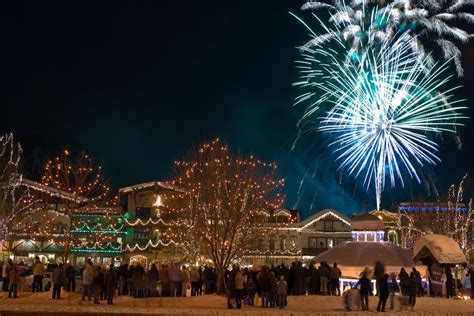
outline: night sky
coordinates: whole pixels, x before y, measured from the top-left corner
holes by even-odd
[[[12,1],[9,8],[2,4],[1,32],[3,46],[1,50],[1,97],[0,132],[13,132],[25,148],[25,174],[36,179],[41,161],[66,146],[74,150],[85,150],[103,165],[112,185],[116,188],[147,181],[169,179],[173,160],[181,158],[191,146],[215,137],[221,137],[242,153],[254,153],[261,158],[279,162],[281,174],[287,179],[287,207],[299,207],[304,215],[330,206],[348,214],[374,208],[373,191],[365,192],[360,186],[337,172],[333,158],[318,135],[301,141],[295,150],[290,150],[297,135],[296,123],[303,109],[291,107],[297,92],[290,84],[298,78],[293,61],[299,57],[296,47],[308,39],[306,30],[287,11],[298,13],[302,1],[181,1],[28,1]],[[472,160],[474,127],[470,119],[461,131],[462,149],[458,151],[451,137],[445,137],[441,142],[442,165],[425,172],[426,182],[388,191],[384,196],[384,207],[412,199],[433,199],[432,189],[427,190],[427,183],[443,192],[467,172],[474,172]],[[465,77],[458,82],[465,86],[458,96],[469,99],[467,114],[472,117],[474,50],[472,44],[462,48]],[[303,186],[298,186],[307,172]]]

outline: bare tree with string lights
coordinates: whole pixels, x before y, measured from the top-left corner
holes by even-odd
[[[185,160],[175,162],[175,177],[171,184],[180,189],[169,199],[175,199],[182,202],[183,207],[175,208],[168,208],[163,212],[162,217],[169,220],[168,228],[163,231],[163,238],[177,242],[192,256],[199,254],[204,258],[212,261],[218,274],[218,291],[222,292],[225,285],[223,281],[225,271],[232,262],[247,250],[251,248],[257,240],[264,238],[267,231],[267,216],[263,215],[263,210],[275,209],[281,205],[284,199],[280,192],[285,181],[277,176],[277,165],[273,163],[265,163],[252,156],[245,157],[237,155],[230,150],[229,146],[217,139],[190,152]]]
[[[441,203],[432,203],[419,206],[400,206],[398,228],[402,234],[401,244],[405,247],[411,247],[420,236],[427,234],[437,234],[449,236],[455,240],[463,250],[468,251],[470,247],[469,243],[472,230],[472,221],[473,215],[472,200],[464,201],[464,188],[467,177],[467,173],[462,179],[460,183],[456,185],[451,185],[449,189],[447,202]]]
[[[25,216],[30,211],[30,207],[37,201],[29,194],[28,188],[22,185],[23,176],[20,167],[21,157],[23,150],[19,142],[15,141],[13,134],[0,135],[0,240],[3,241],[9,236],[12,224],[16,222],[21,216]]]
[[[106,243],[113,239],[118,232],[116,228],[107,224],[107,228],[103,228],[100,223],[97,223],[95,214],[106,214],[109,207],[113,205],[113,200],[109,199],[110,189],[103,177],[101,165],[96,165],[88,154],[81,152],[75,156],[67,150],[63,150],[60,154],[46,162],[41,179],[41,185],[54,190],[59,193],[54,198],[61,206],[56,210],[51,211],[45,202],[44,217],[43,222],[44,233],[54,233],[53,240],[64,247],[64,259],[67,259],[72,247],[80,247],[91,243],[90,249],[95,249],[92,244]],[[55,224],[59,218],[66,218],[64,230],[59,231],[50,226]],[[82,242],[73,238],[74,232],[89,233],[95,238],[82,238]],[[88,213],[93,216],[85,217],[81,215]],[[51,195],[49,190],[46,195]]]

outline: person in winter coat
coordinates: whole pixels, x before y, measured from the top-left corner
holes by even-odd
[[[278,294],[277,303],[279,308],[282,309],[286,306],[287,302],[287,284],[285,280],[284,281],[284,276],[280,276],[280,279],[277,284],[277,296]]]
[[[244,284],[245,282],[244,277],[241,272],[239,268],[237,268],[236,271],[234,282],[234,287],[236,304],[236,308],[240,310],[242,303],[242,299],[244,292]]]
[[[471,286],[470,276],[469,272],[464,276],[463,281],[464,295],[466,296],[470,296],[471,294]]]
[[[409,300],[408,299],[409,307],[410,305],[413,309],[416,304],[416,299],[418,292],[418,283],[415,276],[414,272],[411,272],[407,283]]]
[[[171,294],[171,290],[169,274],[169,270],[167,265],[165,264],[164,263],[161,267],[160,271],[161,285],[161,296],[166,297],[170,296]]]
[[[93,284],[94,300],[94,304],[99,304],[102,289],[104,285],[105,280],[104,279],[104,275],[100,266],[97,266],[96,269],[93,279],[92,286]]]
[[[258,278],[258,282],[261,294],[262,303],[261,307],[266,309],[269,305],[269,299],[271,287],[271,281],[269,272],[267,267],[262,267],[262,271],[259,274]]]
[[[254,306],[254,301],[255,295],[257,291],[256,285],[251,277],[249,277],[247,282],[246,285],[247,301],[247,305],[252,306]]]
[[[360,279],[359,280],[356,285],[357,286],[355,287],[360,286],[360,294],[362,309],[368,311],[369,309],[369,295],[371,292],[371,282],[367,276],[367,273],[363,272]]]
[[[407,296],[408,294],[408,282],[409,276],[405,269],[402,267],[398,276],[398,277],[400,281],[400,286],[401,292],[403,296]]]
[[[61,287],[64,285],[65,281],[65,272],[62,263],[58,265],[58,266],[54,271],[52,275],[53,287],[52,295],[52,299],[60,299]]]
[[[447,298],[453,296],[453,290],[454,282],[452,272],[450,267],[446,267],[445,269],[446,279],[446,292]]]
[[[417,279],[418,285],[418,297],[424,296],[424,290],[422,285],[422,281],[421,274],[414,266],[412,269],[412,271],[414,274],[416,281]]]
[[[270,271],[269,277],[270,275],[271,286],[269,296],[269,303],[271,308],[275,308],[276,307],[277,295],[277,284],[278,280],[277,280],[273,271]]]
[[[76,288],[75,287],[75,276],[76,272],[74,268],[74,266],[69,263],[68,263],[66,268],[65,275],[66,278],[65,287],[67,291],[75,292]]]
[[[320,278],[320,295],[328,295],[328,280],[330,271],[329,270],[326,266],[326,262],[321,262],[319,267],[318,270]]]
[[[472,299],[474,299],[474,268],[472,265],[469,271],[470,279],[471,288],[470,297]]]
[[[9,291],[9,273],[11,269],[13,264],[12,259],[9,258],[8,260],[3,262],[2,271],[2,291],[7,292],[5,291]]]
[[[311,277],[310,284],[311,294],[318,295],[319,295],[320,287],[320,278],[318,269],[313,265],[311,265],[310,270]]]
[[[385,310],[386,302],[389,296],[388,274],[384,274],[381,280],[380,280],[378,296],[379,294],[379,300],[377,308],[378,313],[379,312],[385,312]]]
[[[35,261],[33,265],[33,277],[32,292],[39,291],[37,292],[42,292],[42,286],[44,274],[44,266],[42,262],[40,260],[38,256],[35,256]]]
[[[140,263],[138,263],[133,270],[132,281],[134,285],[134,293],[133,297],[135,298],[144,297],[145,279],[145,271],[143,267]]]
[[[376,286],[377,294],[380,290],[380,283],[385,273],[385,267],[382,263],[381,261],[377,260],[374,267],[374,276],[376,280]]]
[[[170,270],[169,274],[172,288],[171,289],[171,294],[172,296],[181,297],[182,295],[182,276],[180,268],[178,264],[174,264],[170,269]]]
[[[340,269],[338,268],[337,263],[334,263],[333,266],[332,273],[331,271],[332,284],[332,288],[334,292],[338,296],[340,296],[341,295],[340,284],[339,280],[342,275],[342,273]]]
[[[159,272],[155,264],[153,263],[150,269],[147,273],[146,278],[147,286],[146,284],[147,291],[147,295],[151,297],[156,297],[157,295],[157,285],[160,278]]]
[[[93,267],[92,265],[92,261],[89,259],[84,268],[82,275],[82,301],[84,301],[87,294],[88,300],[91,301],[92,299],[92,286],[95,272]]]
[[[107,296],[107,304],[113,304],[113,299],[115,292],[118,287],[119,280],[118,279],[118,274],[116,270],[113,265],[114,264],[111,264],[105,280],[105,285]]]
[[[396,274],[392,272],[390,276],[389,285],[390,303],[390,309],[393,310],[394,308],[394,304],[395,296],[397,292],[400,292],[400,289],[396,279]]]
[[[188,287],[189,289],[190,287],[190,274],[186,266],[184,266],[182,267],[181,276],[181,292],[183,297],[186,297]]]
[[[9,270],[9,293],[8,297],[11,298],[17,298],[18,285],[20,280],[20,272],[16,264],[13,264]]]
[[[236,272],[236,268],[235,265],[230,273],[227,273],[226,276],[227,297],[227,306],[228,310],[233,308],[232,299],[235,298],[235,282]]]
[[[198,291],[200,279],[200,275],[198,270],[196,267],[192,267],[190,273],[191,291],[191,296],[197,296],[199,291]]]

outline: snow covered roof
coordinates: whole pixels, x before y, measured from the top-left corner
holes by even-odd
[[[83,203],[88,202],[87,198],[81,196],[77,196],[70,193],[53,188],[28,179],[22,178],[21,183],[25,186],[39,192],[47,193],[51,196],[55,196],[60,198],[63,199],[69,200],[78,203]]]
[[[157,181],[151,181],[153,182],[148,182],[134,185],[122,188],[119,189],[119,193],[128,193],[133,191],[137,191],[150,188],[157,187],[161,187],[167,189],[183,192],[183,189],[177,187],[172,185],[165,182]]]
[[[330,264],[337,263],[345,277],[356,277],[356,274],[363,270],[364,266],[373,267],[376,261],[382,262],[387,268],[390,267],[392,271],[400,270],[401,267],[411,268],[415,265],[412,259],[413,254],[411,250],[401,248],[390,242],[344,242],[330,249],[314,258],[313,261],[320,263],[324,261]]]
[[[385,225],[384,225],[382,220],[376,216],[367,213],[367,214],[360,215],[358,216],[354,216],[351,221],[351,226],[353,231],[381,231],[385,229]]]
[[[348,225],[351,225],[350,220],[350,219],[346,217],[346,216],[334,209],[324,209],[319,212],[313,215],[298,223],[296,224],[301,228],[299,229],[304,229],[308,227],[314,223],[319,221],[327,217],[334,217],[340,220]]]
[[[444,235],[433,234],[429,234],[421,237],[416,241],[413,250],[415,261],[422,261],[430,258],[440,264],[467,264],[466,257],[459,246],[456,241],[449,237]]]

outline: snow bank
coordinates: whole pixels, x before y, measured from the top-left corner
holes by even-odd
[[[416,241],[413,250],[415,260],[420,260],[423,255],[419,253],[425,248],[430,252],[436,261],[440,264],[467,264],[466,256],[464,254],[457,243],[452,239],[447,236],[434,234],[429,234],[423,236]]]
[[[134,299],[128,296],[121,296],[114,300],[114,305],[107,305],[102,301],[100,305],[95,305],[91,302],[82,302],[79,293],[66,293],[61,301],[50,299],[51,292],[45,293],[20,293],[19,299],[12,299],[4,298],[5,294],[0,292],[0,315],[40,315],[45,316],[74,315],[106,315],[110,316],[127,315],[145,316],[150,315],[232,315],[245,316],[258,315],[263,316],[277,315],[282,316],[286,315],[299,316],[334,316],[338,315],[357,316],[373,315],[378,301],[378,297],[370,297],[369,307],[371,312],[365,313],[360,311],[344,312],[343,307],[342,297],[332,296],[293,296],[288,298],[288,306],[284,310],[244,306],[239,310],[226,310],[226,298],[215,295],[207,295],[198,297],[176,298],[158,298]],[[423,297],[417,299],[415,312],[398,312],[400,307],[396,305],[394,311],[385,313],[385,315],[422,316],[472,316],[474,309],[474,300],[465,301],[452,299]]]

